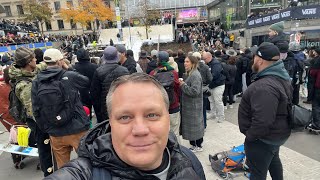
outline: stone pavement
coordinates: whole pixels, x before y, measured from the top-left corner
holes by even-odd
[[[229,109],[225,111],[227,122],[219,123],[213,120],[209,120],[207,129],[204,138],[204,151],[196,153],[201,162],[208,180],[212,180],[221,179],[212,171],[208,157],[209,154],[215,154],[215,153],[228,150],[234,146],[238,146],[244,142],[244,136],[239,131],[238,126],[228,121],[232,120],[236,122],[237,112],[237,105],[236,103],[234,109]],[[320,180],[320,162],[317,161],[283,146],[281,146],[280,154],[284,169],[284,179],[289,180]],[[5,179],[10,180],[33,179],[32,180],[42,179],[42,172],[35,169],[38,161],[37,158],[26,158],[26,168],[21,170],[16,170],[13,166],[10,154],[0,152],[0,179],[3,180]],[[8,133],[6,132],[0,135],[0,143],[6,143],[8,139]],[[246,180],[247,178],[240,174],[239,177],[233,178],[236,180]],[[185,140],[181,140],[182,144],[189,148],[190,144]],[[4,127],[0,124],[0,131],[4,131]],[[319,142],[314,142],[320,145]],[[272,179],[269,176],[268,179]]]

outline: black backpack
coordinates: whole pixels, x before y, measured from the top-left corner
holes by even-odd
[[[16,89],[16,85],[22,81],[31,82],[32,82],[32,80],[28,78],[20,78],[13,82],[11,80],[10,85],[11,83],[11,89],[9,95],[9,107],[8,109],[10,114],[16,122],[21,123],[26,123],[27,116],[26,109],[22,103],[16,95],[15,91]]]
[[[37,122],[41,126],[49,123],[49,127],[60,127],[66,124],[71,121],[74,115],[74,102],[68,91],[72,91],[69,85],[70,82],[63,82],[69,79],[66,77],[62,78],[63,74],[67,71],[62,70],[58,75],[48,80],[38,82],[37,88],[35,92],[36,94],[36,99],[33,99],[34,102],[33,105],[34,116]]]
[[[174,103],[175,102],[174,93],[174,75],[173,71],[161,71],[161,69],[156,69],[155,71],[154,78],[158,80],[163,87],[164,87],[168,95],[170,103],[170,105]]]

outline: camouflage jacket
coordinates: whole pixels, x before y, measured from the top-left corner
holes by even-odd
[[[16,87],[15,91],[16,95],[22,103],[26,109],[27,115],[33,119],[32,105],[31,98],[31,94],[32,82],[24,81],[20,81],[16,86]],[[35,79],[36,75],[41,71],[45,69],[46,69],[47,65],[43,62],[39,64],[38,64],[35,70],[31,72],[15,67],[15,64],[12,64],[9,70],[9,74],[11,81],[14,81],[21,77],[30,78],[30,80],[31,80]]]

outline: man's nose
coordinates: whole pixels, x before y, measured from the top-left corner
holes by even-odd
[[[149,133],[149,129],[147,120],[146,120],[142,117],[136,117],[134,121],[133,127],[132,130],[132,134],[135,136],[144,136],[148,134]]]

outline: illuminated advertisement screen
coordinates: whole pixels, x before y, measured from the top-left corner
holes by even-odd
[[[194,19],[198,17],[198,11],[195,7],[194,9],[188,9],[180,10],[179,14],[178,18],[179,16],[179,19]]]

